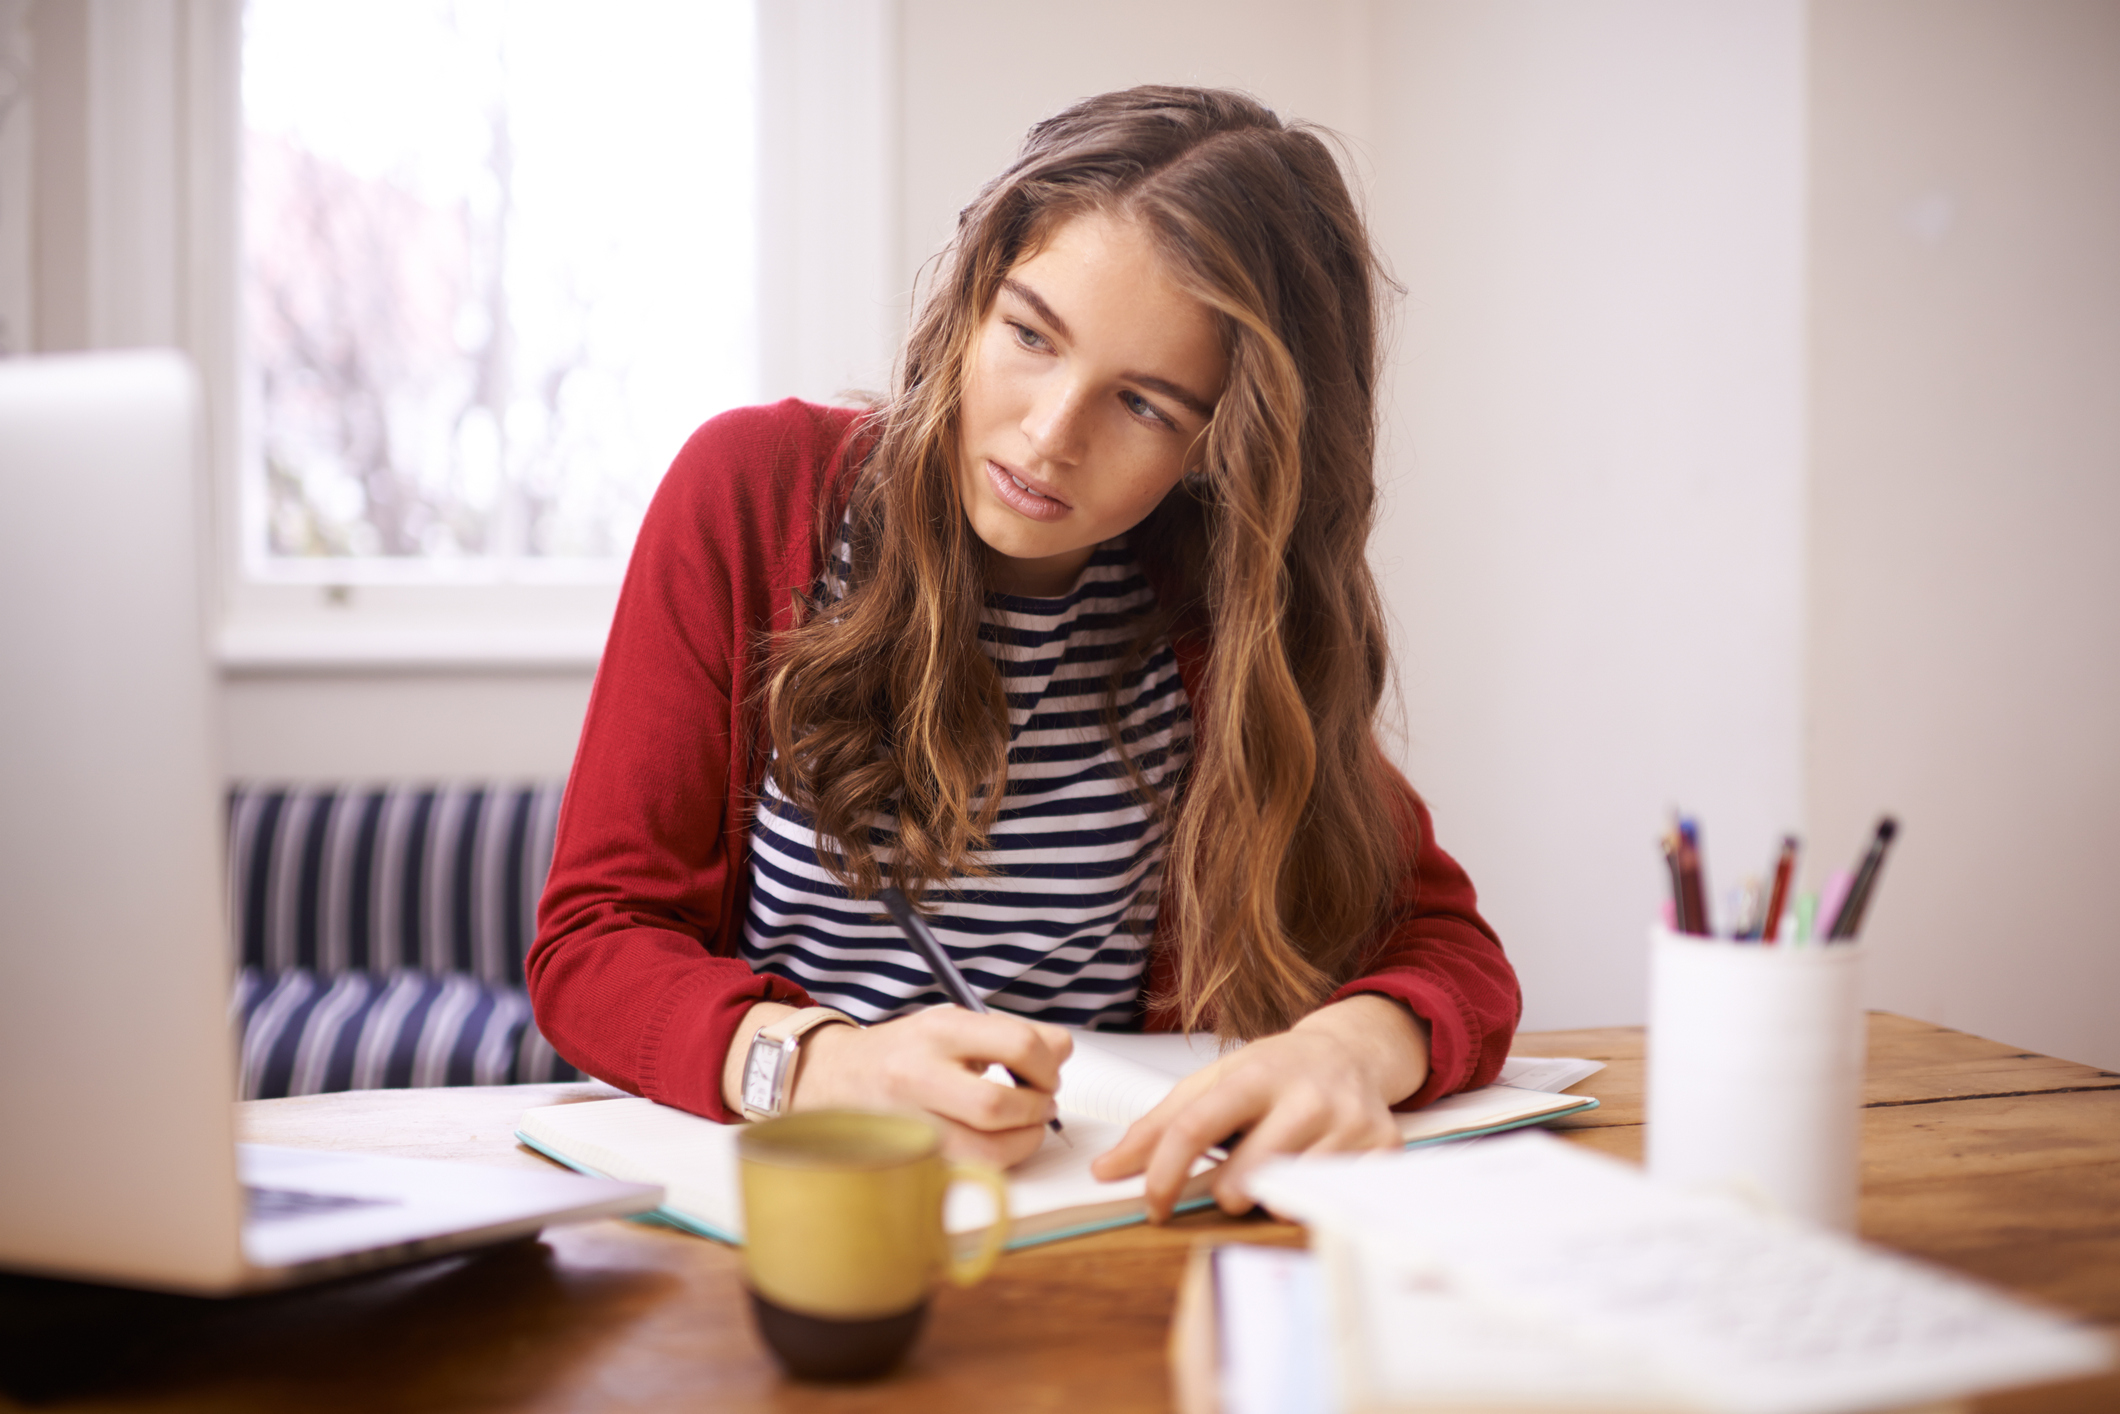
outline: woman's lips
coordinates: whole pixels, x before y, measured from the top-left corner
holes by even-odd
[[[987,459],[985,466],[987,477],[996,494],[1007,506],[1028,518],[1043,522],[1055,521],[1067,515],[1071,508],[1056,497],[1040,492],[996,462]]]

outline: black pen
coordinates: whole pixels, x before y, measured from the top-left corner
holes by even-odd
[[[991,1010],[966,981],[928,925],[914,910],[900,890],[890,887],[880,891],[879,898],[905,937],[925,959],[937,980],[956,1004],[972,1012],[986,1014]],[[1060,1120],[1055,1116],[1047,1125],[1055,1134],[1065,1134]],[[1036,1088],[1012,1071],[1011,1076],[1021,1088]]]
[[[1853,941],[1860,927],[1886,853],[1896,834],[1896,821],[1889,815],[1879,820],[1871,843],[1859,867],[1857,875],[1827,933],[1827,942]]]

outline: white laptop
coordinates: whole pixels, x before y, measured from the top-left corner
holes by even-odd
[[[224,917],[219,720],[201,605],[209,567],[193,376],[177,354],[145,352],[0,361],[0,1269],[205,1294],[261,1289],[532,1234],[546,1225],[651,1210],[661,1189],[558,1173],[236,1144],[231,950]]]

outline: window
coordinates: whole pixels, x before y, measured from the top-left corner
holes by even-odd
[[[183,4],[26,6],[0,0],[0,335],[11,349],[177,345],[196,360],[204,396],[208,515],[218,579],[217,653],[228,671],[594,666],[609,620],[623,558],[646,498],[687,432],[721,408],[747,400],[885,386],[912,273],[898,246],[895,0],[616,0],[598,7],[547,0],[188,0]],[[346,368],[348,329],[366,320],[387,330],[372,367]],[[31,300],[31,229],[60,280]],[[24,74],[56,99],[38,113],[32,164]],[[31,67],[27,30],[59,35]],[[351,194],[347,209],[309,200]]]
[[[707,415],[757,398],[754,41],[749,0],[636,0],[594,7],[538,0],[249,0],[243,19],[243,563],[249,578],[351,585],[615,579],[657,478],[684,436]]]

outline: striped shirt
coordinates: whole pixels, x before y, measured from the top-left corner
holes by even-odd
[[[923,910],[970,985],[996,1009],[1065,1025],[1119,1027],[1135,1018],[1158,901],[1164,842],[1162,823],[1139,799],[1104,722],[1109,670],[1132,640],[1132,621],[1154,598],[1122,537],[1098,547],[1069,593],[1054,599],[989,595],[979,639],[1002,676],[1008,701],[1009,737],[1004,803],[979,862],[989,873],[938,880],[927,890]],[[855,903],[818,863],[813,821],[781,795],[768,775],[751,833],[751,885],[741,956],[756,971],[779,975],[860,1020],[873,1023],[949,998],[877,905]],[[1191,717],[1173,650],[1161,637],[1119,683],[1116,707],[1122,738],[1158,799],[1166,799],[1191,750]],[[827,601],[843,597],[848,542],[844,525],[839,550],[818,586]],[[879,863],[890,864],[897,816],[887,808],[871,818]]]

